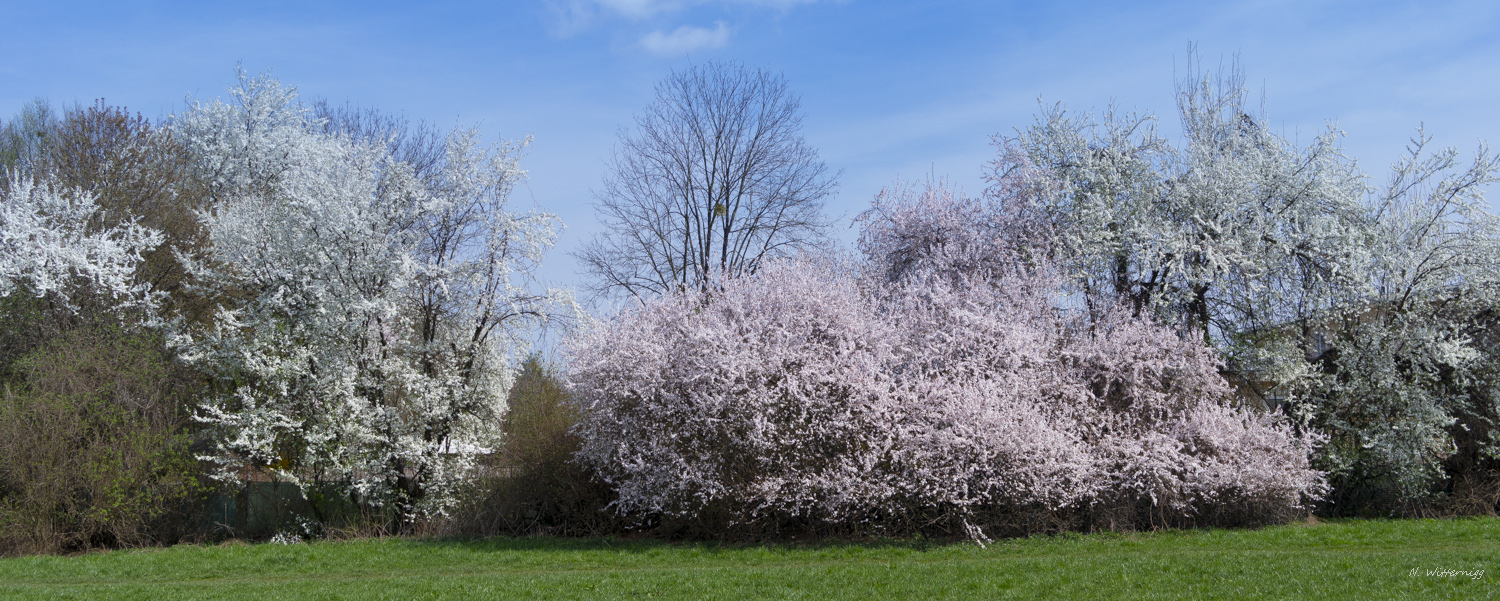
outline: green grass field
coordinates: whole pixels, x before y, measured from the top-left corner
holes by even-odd
[[[1347,521],[1243,531],[1224,530],[1054,537],[998,541],[983,549],[971,544],[926,545],[913,542],[812,545],[808,546],[679,544],[626,540],[508,539],[465,541],[387,539],[290,545],[232,544],[66,556],[0,559],[0,598],[77,599],[583,599],[606,598],[707,599],[760,598],[827,599],[911,598],[1246,599],[1475,599],[1499,596],[1500,519]]]

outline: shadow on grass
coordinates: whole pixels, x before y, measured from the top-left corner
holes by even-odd
[[[709,556],[750,551],[761,551],[773,553],[902,551],[920,553],[959,547],[978,548],[973,541],[963,538],[938,539],[924,538],[835,538],[749,542],[668,540],[645,537],[568,538],[539,536],[535,537],[452,537],[393,539],[392,543],[415,549],[428,548],[488,552],[605,552],[629,554],[650,554],[692,552]],[[1302,544],[1350,544],[1349,537],[1368,543],[1384,539],[1396,543],[1420,531],[1435,535],[1457,535],[1461,538],[1492,533],[1500,521],[1494,518],[1475,517],[1427,520],[1339,518],[1252,528],[1170,529],[1134,532],[1060,533],[987,541],[988,545],[1015,546],[1053,545],[1059,543],[1086,544],[1109,544],[1121,542],[1159,543],[1200,537],[1205,542],[1233,538],[1249,544],[1289,544],[1295,537]]]
[[[710,554],[761,550],[775,552],[796,552],[838,550],[900,550],[922,552],[958,545],[971,544],[967,539],[934,540],[930,539],[826,539],[802,541],[740,542],[710,541],[676,541],[642,537],[638,538],[629,537],[573,538],[540,536],[536,537],[447,537],[412,539],[397,539],[401,545],[414,548],[459,549],[482,552],[546,551],[553,552],[563,551],[633,553],[649,553],[693,551]]]

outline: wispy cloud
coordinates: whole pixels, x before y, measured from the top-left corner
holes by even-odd
[[[595,0],[596,4],[603,9],[614,12],[626,17],[637,19],[644,18],[660,12],[670,12],[682,9],[688,4],[682,0]]]
[[[785,13],[799,5],[816,3],[821,0],[548,0],[547,4],[556,21],[553,25],[554,35],[570,36],[587,28],[602,18],[615,17],[635,21],[645,20],[660,15],[675,13],[689,8],[705,6],[717,6],[721,8],[736,5],[775,10]]]
[[[785,11],[797,5],[814,3],[819,0],[593,0],[589,2],[585,0],[585,3],[594,4],[603,9],[631,18],[644,18],[660,13],[672,12],[693,6],[714,5],[748,5]]]
[[[727,45],[731,33],[725,22],[719,20],[713,29],[691,26],[682,26],[670,33],[654,31],[641,38],[640,45],[649,52],[659,56],[672,57],[700,50],[721,48]]]

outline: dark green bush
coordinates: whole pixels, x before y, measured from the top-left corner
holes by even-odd
[[[190,454],[182,402],[190,391],[191,381],[173,368],[157,336],[106,325],[75,329],[50,339],[12,364],[0,398],[0,554],[66,552],[100,547],[133,546],[173,541],[191,531],[197,501],[205,491],[197,463]]]
[[[572,460],[580,442],[570,431],[578,415],[555,367],[534,354],[525,361],[508,398],[509,406],[503,426],[505,444],[484,463],[484,475],[476,479],[474,493],[456,516],[450,527],[458,534],[490,536],[542,534],[568,536],[594,536],[620,531],[619,521],[607,507],[612,495],[608,486],[591,478],[590,474]]]

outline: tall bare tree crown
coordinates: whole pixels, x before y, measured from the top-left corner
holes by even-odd
[[[594,280],[588,287],[595,296],[622,294],[636,297],[707,286],[714,277],[752,274],[768,258],[793,254],[822,245],[829,222],[822,212],[822,201],[836,189],[836,177],[801,136],[801,100],[789,91],[784,76],[738,64],[712,62],[673,73],[656,86],[656,100],[636,118],[635,131],[622,130],[607,174],[595,197],[605,229],[576,255]]]

